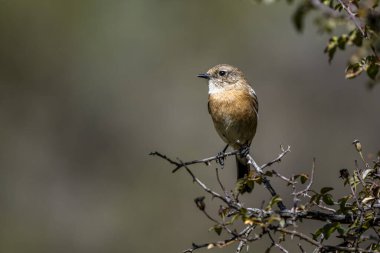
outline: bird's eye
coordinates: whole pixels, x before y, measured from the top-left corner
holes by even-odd
[[[219,75],[222,76],[223,76],[227,73],[224,71],[219,71]]]

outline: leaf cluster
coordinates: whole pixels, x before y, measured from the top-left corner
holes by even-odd
[[[380,49],[380,19],[379,0],[305,0],[298,2],[291,0],[287,3],[296,3],[297,5],[292,17],[292,21],[297,31],[302,32],[305,30],[305,20],[310,14],[314,13],[314,23],[320,33],[328,33],[330,37],[324,50],[328,57],[328,62],[330,63],[338,51],[345,51],[348,47],[353,48],[352,52],[347,64],[344,76],[348,79],[353,79],[365,72],[369,78],[369,87],[374,87],[374,85],[380,82],[379,68],[380,64],[380,59],[378,53]]]

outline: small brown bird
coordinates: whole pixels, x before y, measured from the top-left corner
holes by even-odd
[[[212,118],[215,128],[219,135],[227,145],[225,149],[230,145],[236,150],[249,149],[253,138],[256,132],[258,116],[258,102],[256,94],[252,87],[248,83],[243,73],[238,68],[225,64],[221,64],[210,69],[204,74],[200,74],[197,76],[208,80],[209,93],[208,104],[208,110]],[[238,155],[236,157],[238,172],[238,179],[242,178],[249,173],[249,165],[246,158]]]

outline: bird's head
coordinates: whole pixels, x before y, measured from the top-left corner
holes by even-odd
[[[226,64],[221,64],[213,67],[206,72],[207,73],[197,75],[198,77],[207,79],[209,86],[209,92],[210,94],[224,91],[226,89],[231,89],[242,83],[246,84],[246,80],[243,73],[237,68],[233,66]]]

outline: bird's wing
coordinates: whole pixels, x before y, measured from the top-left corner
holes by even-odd
[[[254,99],[252,101],[253,106],[256,113],[258,116],[258,108],[259,110],[258,100],[256,94],[253,95]]]
[[[253,97],[252,102],[253,107],[257,115],[258,115],[258,108],[259,110],[258,100],[257,96],[255,92],[251,86],[249,86],[249,92],[250,96],[252,96]]]

